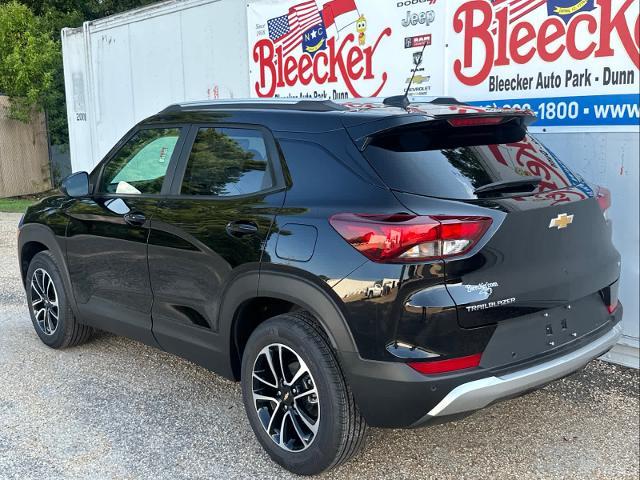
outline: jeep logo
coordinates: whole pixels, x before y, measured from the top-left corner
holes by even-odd
[[[427,11],[418,13],[414,13],[410,11],[407,11],[406,18],[402,20],[403,27],[414,26],[420,24],[428,26],[435,21],[435,13],[432,9]]]

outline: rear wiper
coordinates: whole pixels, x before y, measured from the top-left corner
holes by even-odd
[[[532,176],[521,180],[501,181],[485,185],[474,190],[474,194],[497,193],[507,193],[530,192],[536,189],[542,180],[542,178],[537,176]]]

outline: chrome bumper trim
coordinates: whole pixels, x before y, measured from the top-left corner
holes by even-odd
[[[422,419],[418,421],[416,425],[424,422],[430,418],[461,413],[480,409],[499,399],[512,396],[565,376],[583,367],[592,360],[604,354],[616,344],[622,333],[622,327],[619,322],[610,331],[583,347],[575,351],[547,362],[502,376],[492,376],[460,385],[454,389],[442,400]]]

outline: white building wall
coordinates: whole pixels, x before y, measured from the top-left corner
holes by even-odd
[[[86,44],[83,29],[65,29],[62,33],[63,59],[70,143],[70,153],[73,171],[90,170],[94,164],[94,158],[92,138],[92,123],[93,118],[89,113],[90,105],[89,96],[92,91],[89,87],[88,60],[86,53]]]
[[[67,96],[71,101],[68,107],[72,167],[74,171],[91,169],[133,125],[173,103],[182,101],[249,96],[248,63],[246,25],[246,4],[237,0],[172,0],[85,24],[82,28],[63,30],[62,35]]]

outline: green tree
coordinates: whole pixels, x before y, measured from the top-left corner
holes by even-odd
[[[89,1],[77,0],[21,0],[21,3],[27,6],[38,16],[44,15],[48,12],[58,12],[62,14],[80,14],[83,20],[93,20],[125,11],[156,2],[158,0],[93,0]],[[7,3],[13,0],[0,0],[0,4]],[[63,26],[73,27],[74,25],[67,24]]]
[[[61,65],[61,56],[59,46],[43,28],[43,21],[26,6],[15,1],[0,5],[0,91],[11,97],[10,116],[26,122],[34,109],[42,108],[52,102],[50,98],[55,82],[55,75]]]
[[[10,97],[12,101],[9,114],[12,118],[27,121],[33,109],[44,109],[47,114],[50,140],[53,144],[63,145],[68,143],[68,132],[60,35],[61,29],[65,27],[73,28],[81,26],[83,22],[92,20],[153,3],[156,0],[93,0],[89,1],[73,0],[0,0],[0,92]]]

